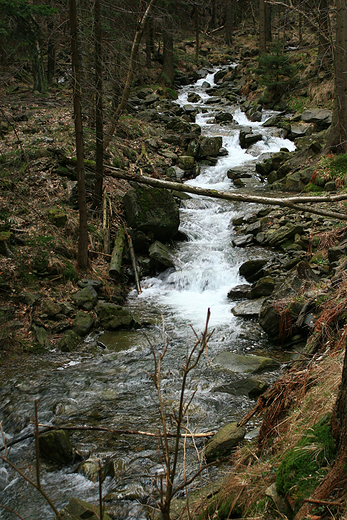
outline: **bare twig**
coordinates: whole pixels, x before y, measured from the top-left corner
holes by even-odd
[[[22,516],[21,516],[16,512],[10,508],[1,504],[0,503],[0,508],[2,508],[8,511],[16,516],[22,520],[24,520]]]

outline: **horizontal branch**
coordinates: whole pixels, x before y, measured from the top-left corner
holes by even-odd
[[[55,430],[78,431],[101,431],[114,434],[123,435],[139,435],[151,437],[158,437],[158,433],[147,432],[135,430],[113,429],[101,427],[87,426],[54,426],[39,424],[39,426],[43,428],[39,433],[40,434],[45,433],[49,431]],[[14,440],[9,442],[4,446],[0,447],[0,452],[5,449],[35,436],[35,432],[33,432]],[[205,432],[207,433],[185,434],[181,434],[181,438],[205,438],[212,437],[217,432]],[[176,433],[167,433],[168,437],[176,437]]]
[[[120,169],[107,165],[105,175],[130,181],[133,181],[154,187],[173,190],[203,196],[237,202],[255,203],[275,206],[288,207],[299,211],[303,211],[341,220],[347,220],[347,214],[309,206],[301,206],[301,204],[314,203],[335,203],[340,201],[347,200],[347,194],[319,196],[295,196],[284,198],[262,196],[209,189],[191,186],[186,184],[149,177],[134,173],[130,174]]]

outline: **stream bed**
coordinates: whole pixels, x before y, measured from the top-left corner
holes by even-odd
[[[283,362],[283,354],[270,347],[263,332],[255,321],[246,321],[233,315],[230,309],[236,304],[226,297],[229,290],[243,281],[238,273],[239,266],[250,258],[268,257],[273,253],[261,248],[240,248],[232,246],[234,217],[251,213],[257,206],[192,196],[183,202],[180,211],[181,229],[190,239],[171,246],[175,269],[169,269],[157,277],[141,280],[143,294],[131,293],[126,304],[144,320],[155,323],[144,330],[122,331],[87,338],[82,352],[66,354],[56,351],[44,356],[37,356],[1,371],[0,402],[0,415],[7,441],[32,431],[34,400],[38,399],[39,421],[44,424],[85,425],[156,432],[160,426],[155,388],[150,376],[154,368],[151,346],[160,352],[163,344],[163,322],[168,346],[162,368],[162,395],[168,410],[176,409],[181,385],[181,365],[189,348],[204,328],[208,307],[211,312],[209,330],[214,329],[208,348],[188,381],[188,392],[195,391],[189,418],[189,428],[200,432],[215,431],[226,424],[241,419],[254,403],[244,391],[236,391],[235,382],[241,383],[245,375],[232,373],[213,363],[214,358],[223,351],[271,356]],[[42,485],[59,510],[73,496],[97,503],[99,485],[79,472],[79,464],[90,455],[105,461],[110,457],[114,458],[113,471],[104,484],[104,494],[113,493],[110,504],[115,518],[146,518],[145,504],[150,503],[162,470],[156,439],[143,436],[77,432],[71,437],[80,460],[71,466],[61,468],[42,463]],[[202,166],[200,176],[188,182],[192,185],[221,190],[236,190],[227,175],[228,169],[239,167],[255,172],[254,165],[261,154],[278,152],[283,146],[293,151],[293,143],[278,136],[276,128],[263,128],[261,123],[251,123],[237,105],[231,109],[235,123],[223,126],[213,123],[213,114],[222,107],[207,104],[206,82],[213,87],[214,71],[195,84],[182,88],[177,102],[185,105],[189,91],[198,93],[202,98],[195,106],[200,110],[196,120],[205,136],[221,136],[228,155],[219,158],[216,166]],[[0,503],[29,520],[54,519],[53,512],[36,491],[7,466],[0,464]],[[11,459],[21,470],[35,475],[33,440],[29,439],[11,448]],[[243,125],[262,132],[264,138],[247,151],[239,146],[239,132]],[[196,449],[189,448],[178,472],[178,483],[197,468]],[[264,185],[254,172],[251,190],[264,190]],[[270,372],[262,375],[265,381],[273,381],[279,372]],[[0,518],[9,519],[16,518],[13,514],[0,509]],[[204,445],[200,439],[195,445],[199,451]],[[264,112],[263,121],[273,114]],[[214,470],[208,476],[213,478]]]

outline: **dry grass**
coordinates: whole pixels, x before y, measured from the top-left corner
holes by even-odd
[[[320,81],[318,85],[311,86],[309,89],[309,94],[312,104],[316,106],[321,106],[325,108],[331,108],[333,103],[334,83],[333,79],[321,83]]]

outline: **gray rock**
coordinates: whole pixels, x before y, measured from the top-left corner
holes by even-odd
[[[228,292],[227,297],[233,300],[247,299],[250,291],[251,290],[251,286],[246,284],[242,284],[234,287]]]
[[[188,156],[179,156],[178,159],[178,167],[185,171],[188,171],[193,169],[194,167],[194,157],[192,156],[186,155]]]
[[[63,352],[71,352],[77,347],[81,340],[81,338],[77,333],[72,330],[68,330],[60,340],[59,339],[58,345],[59,349]]]
[[[92,287],[97,291],[102,288],[103,284],[104,283],[100,280],[87,279],[85,278],[77,282],[78,287],[83,288],[84,288],[88,286]]]
[[[244,247],[253,243],[253,238],[254,240],[253,234],[249,234],[245,235],[232,239],[232,244],[236,247]]]
[[[234,118],[233,117],[231,113],[227,112],[219,112],[215,117],[215,119],[217,123],[221,123],[232,122]]]
[[[230,454],[231,450],[235,447],[242,441],[244,437],[246,432],[245,428],[241,428],[237,426],[237,423],[232,423],[227,425],[215,434],[208,442],[204,449],[204,455],[208,463],[218,459],[219,458]]]
[[[239,269],[239,274],[245,278],[248,282],[252,283],[258,280],[263,276],[262,272],[262,268],[268,263],[268,259],[255,259],[244,262]]]
[[[306,123],[313,123],[321,130],[329,127],[332,121],[332,111],[327,109],[314,108],[316,109],[305,110],[301,115],[302,120]]]
[[[213,361],[214,364],[234,373],[240,373],[244,374],[249,373],[255,374],[270,370],[279,368],[279,364],[276,360],[262,356],[250,355],[245,356],[243,355],[230,352],[222,352],[216,356],[216,357]]]
[[[86,312],[82,311],[78,312],[72,324],[72,328],[74,332],[80,336],[84,337],[85,336],[89,333],[92,328],[94,321],[93,317],[88,313]]]
[[[258,298],[260,299],[255,299],[251,301],[241,303],[232,308],[232,313],[237,317],[241,317],[249,319],[254,318],[258,318],[261,308],[265,298]]]
[[[47,331],[44,327],[33,325],[33,332],[34,330],[36,340],[39,345],[46,348],[48,347],[50,343]]]
[[[99,301],[96,310],[98,316],[100,321],[101,326],[107,330],[115,330],[122,327],[129,328],[137,324],[138,324],[137,320],[124,308],[120,306],[113,303],[103,302]]]
[[[66,507],[60,511],[60,516],[62,520],[80,520],[84,519],[93,520],[100,520],[100,511],[98,507],[83,500],[73,497],[72,497]],[[103,511],[103,520],[111,520],[110,516]],[[57,520],[57,517],[54,518]]]
[[[279,229],[270,234],[266,241],[267,244],[273,247],[278,247],[284,243],[291,239],[296,235],[301,235],[303,232],[303,227],[300,225],[290,225],[288,226],[283,226]]]
[[[252,128],[241,129],[239,136],[240,146],[245,149],[252,145],[253,144],[263,139],[261,134],[254,134]]]
[[[185,171],[177,166],[172,166],[166,170],[166,175],[176,182],[181,182],[185,174]]]
[[[50,318],[51,318],[61,313],[61,306],[59,303],[55,302],[51,299],[47,298],[47,299],[42,300],[41,305],[42,310],[45,315]]]
[[[179,210],[174,197],[168,190],[135,185],[135,187],[127,192],[123,198],[126,214],[127,224],[133,228],[151,235],[156,239],[163,241],[167,241],[175,237],[178,230],[179,224]]]
[[[165,268],[170,267],[174,267],[174,265],[170,251],[166,246],[159,241],[155,241],[149,248],[149,256],[158,263],[164,266]]]
[[[219,151],[222,146],[222,137],[218,136],[214,137],[204,137],[201,139],[199,151],[198,156],[200,158],[204,158],[209,156],[213,157],[218,155]]]
[[[93,309],[96,304],[98,300],[98,296],[96,290],[91,286],[87,286],[79,291],[72,296],[72,299],[77,306],[78,307],[88,311]]]
[[[198,139],[194,139],[189,142],[186,153],[188,156],[197,157],[199,153],[200,143]]]
[[[275,280],[270,276],[268,276],[258,280],[258,281],[253,284],[251,290],[249,291],[248,298],[250,299],[254,299],[263,297],[271,295],[274,289],[275,284]]]
[[[70,436],[68,432],[63,430],[54,430],[43,434],[39,435],[39,440],[40,456],[58,464],[70,464],[73,460],[73,454],[72,445],[70,440]]]

